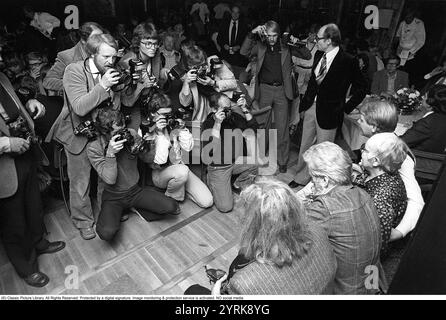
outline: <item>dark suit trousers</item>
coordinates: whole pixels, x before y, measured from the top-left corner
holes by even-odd
[[[43,219],[43,215],[42,204],[36,174],[37,170],[35,162],[32,157],[31,150],[22,155],[18,156],[14,159],[17,173],[18,185],[17,192],[12,196],[8,198],[0,199],[0,221],[2,240],[6,253],[19,276],[25,277],[38,271],[37,258],[35,248],[43,249],[48,245],[47,241],[42,238],[45,230]],[[4,181],[1,183],[9,183]]]
[[[261,83],[260,86],[260,100],[259,104],[261,109],[272,105],[272,111],[274,114],[274,128],[277,129],[277,139],[276,144],[273,140],[269,142],[270,146],[277,145],[277,159],[278,165],[286,165],[288,161],[289,155],[290,138],[289,137],[289,106],[290,102],[286,96],[284,86],[277,86],[277,87]],[[266,128],[267,130],[272,128],[272,113],[270,113],[266,122]]]
[[[108,190],[104,190],[102,197],[102,201],[101,210],[98,219],[96,229],[99,236],[102,240],[111,241],[120,229],[120,221],[123,211],[130,208],[135,207],[144,219],[148,221],[154,221],[162,219],[168,214],[175,214],[178,208],[178,203],[173,199],[164,195],[164,194],[148,187],[141,188],[137,185],[127,191],[119,192],[115,192]]]

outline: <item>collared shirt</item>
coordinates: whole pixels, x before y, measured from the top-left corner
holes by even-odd
[[[326,72],[327,74],[333,61],[339,51],[339,47],[336,47],[330,51],[326,53]],[[320,59],[316,68],[315,69],[315,75],[317,76],[321,67],[322,59]]]
[[[235,34],[233,41],[235,42],[236,41],[239,25],[239,20],[232,20],[232,18],[230,23],[229,30],[229,38],[228,38],[230,42],[229,45],[232,46],[235,44],[233,43],[231,43],[231,36],[232,30],[235,24],[236,29]]]
[[[96,66],[93,60],[94,59],[89,59],[89,64],[90,72],[92,73],[93,79],[97,82],[101,80],[101,76],[100,72]]]
[[[392,94],[395,93],[395,83],[397,74],[395,73],[396,74],[392,75],[387,74],[388,77],[387,92],[388,93]]]
[[[282,75],[281,56],[281,46],[278,40],[275,45],[271,47],[271,46],[267,45],[267,49],[266,51],[264,60],[259,75],[259,79],[260,83],[272,84],[275,83],[279,84],[283,83]]]

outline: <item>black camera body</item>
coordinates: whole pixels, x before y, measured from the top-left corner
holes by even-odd
[[[29,141],[31,143],[39,143],[41,142],[39,137],[35,135],[29,127],[27,121],[20,115],[15,121],[8,124],[8,126],[11,136],[24,139]]]
[[[130,59],[128,63],[129,63],[129,73],[132,75],[136,73],[137,73],[141,76],[144,69],[144,64],[141,60],[136,58],[137,59]]]
[[[74,134],[77,136],[85,136],[90,141],[95,140],[98,135],[98,133],[94,123],[92,120],[86,120],[78,125],[74,130]]]
[[[169,78],[172,80],[180,80],[188,71],[184,66],[181,62],[172,67],[168,73]]]
[[[166,115],[166,119],[167,125],[170,130],[179,129],[183,128],[182,127],[179,120],[183,120],[183,121],[187,118],[188,114],[186,110],[182,108],[178,108],[176,111]]]
[[[150,146],[150,142],[146,140],[142,139],[135,139],[131,133],[127,128],[122,128],[114,134],[119,136],[115,139],[115,141],[126,140],[124,144],[124,145],[126,149],[130,154],[135,155],[148,151]]]

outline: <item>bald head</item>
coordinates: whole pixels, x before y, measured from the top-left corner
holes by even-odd
[[[339,29],[337,25],[332,23],[323,26],[320,28],[317,34],[318,40],[317,45],[318,43],[318,49],[322,51],[327,52],[340,45],[341,43],[341,34]]]

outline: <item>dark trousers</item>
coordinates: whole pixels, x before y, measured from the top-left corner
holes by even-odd
[[[104,190],[102,197],[102,202],[101,209],[96,226],[96,230],[99,236],[102,240],[111,241],[119,230],[121,221],[120,220],[124,210],[132,207],[136,208],[143,218],[149,221],[154,221],[162,219],[168,214],[175,214],[178,209],[178,203],[173,199],[149,187],[142,188],[136,185],[126,192],[115,192],[108,190]]]
[[[272,110],[267,119],[265,127],[268,130],[272,128],[272,112],[274,115],[274,127],[277,131],[277,142],[275,143],[271,141],[269,143],[277,146],[277,159],[278,165],[283,166],[288,164],[290,142],[289,131],[289,106],[290,102],[286,96],[284,86],[277,86],[277,87],[261,83],[260,86],[260,108],[262,109],[269,106],[272,106]]]
[[[48,245],[48,241],[42,238],[45,231],[43,219],[42,203],[36,175],[36,164],[32,157],[32,152],[30,151],[15,158],[15,164],[18,182],[18,188],[16,193],[12,196],[8,198],[0,199],[0,224],[2,240],[7,256],[17,272],[22,278],[38,271],[36,249],[45,249]],[[8,181],[4,181],[0,183],[8,183]]]

